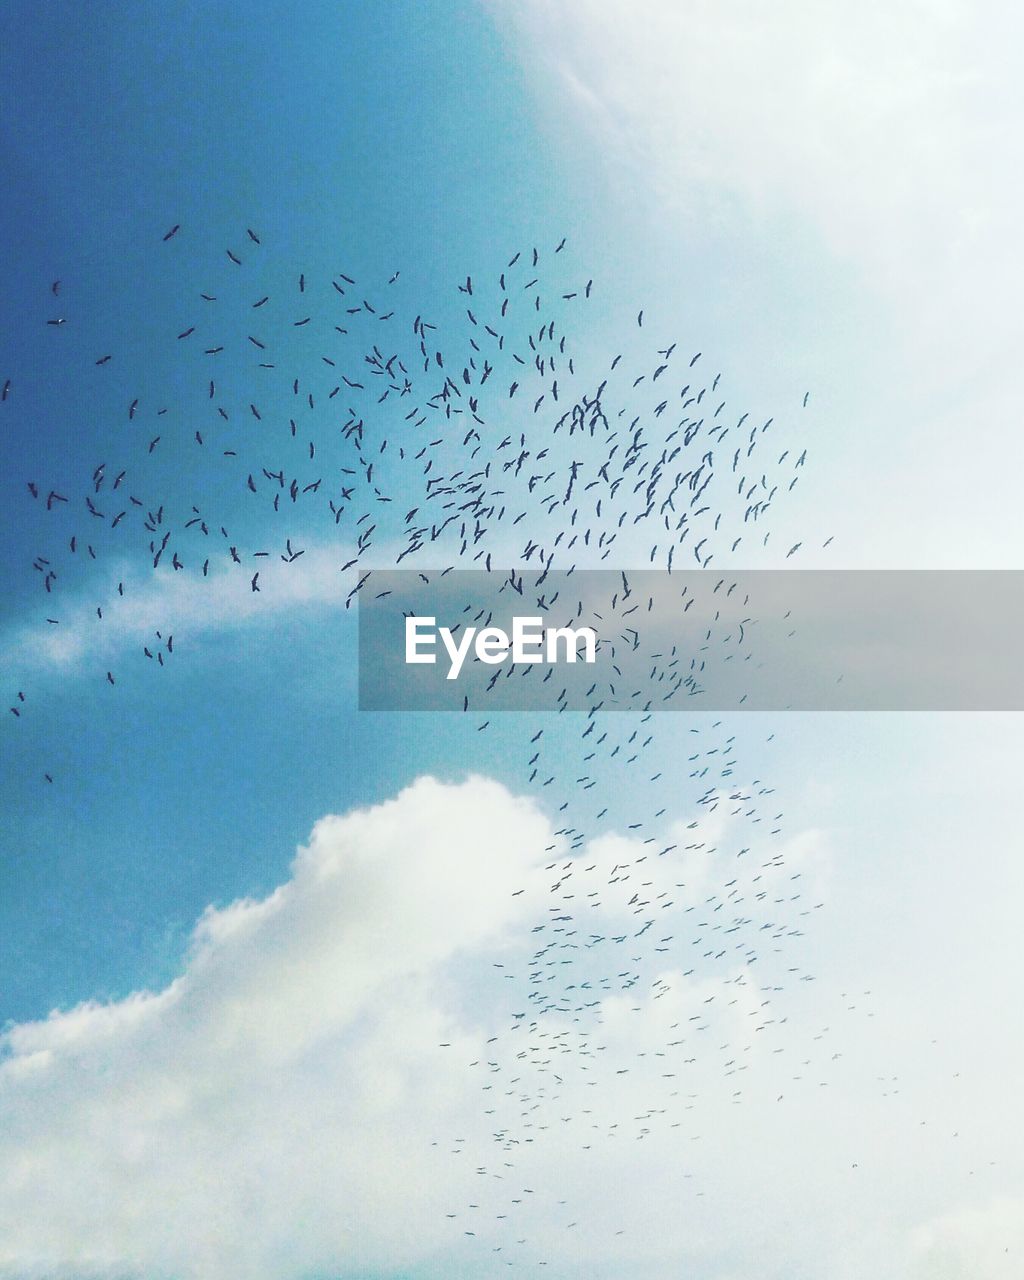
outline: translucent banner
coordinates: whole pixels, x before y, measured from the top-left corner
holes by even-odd
[[[558,572],[527,568],[502,571],[372,571],[360,578],[359,593],[359,707],[368,710],[762,711],[797,710],[1021,710],[1024,706],[1020,651],[1024,627],[1024,571],[814,571],[686,572],[597,570]]]

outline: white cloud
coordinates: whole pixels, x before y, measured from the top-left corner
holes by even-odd
[[[753,896],[733,901],[727,888],[772,887],[763,909],[775,923],[800,918],[790,875],[819,872],[821,838],[806,833],[782,845],[760,839],[741,859],[725,806],[700,822],[668,821],[663,838],[704,847],[659,859],[656,844],[610,834],[569,856],[536,806],[479,777],[457,786],[422,778],[387,804],[318,821],[287,880],[268,896],[205,911],[179,976],[164,989],[9,1027],[0,1039],[0,1276],[279,1280],[372,1274],[490,1276],[515,1250],[528,1266],[578,1267],[581,1255],[593,1277],[669,1280],[681,1271],[709,1280],[794,1274],[905,1280],[910,1225],[946,1202],[908,1172],[921,1164],[916,1108],[899,1128],[887,1101],[841,1089],[847,1057],[863,1053],[852,1075],[897,1070],[892,1043],[856,1041],[852,1021],[826,1035],[837,1008],[833,997],[793,976],[799,947],[777,927],[763,936]],[[630,896],[650,897],[687,878],[687,891],[641,942]],[[845,1244],[853,1224],[876,1220],[881,1197],[898,1209],[861,1251]],[[731,946],[734,916],[749,914],[760,954],[753,964]],[[915,1246],[922,1258],[949,1247],[950,1227],[930,1226]],[[623,935],[588,950],[586,915],[597,933]],[[947,1164],[959,1170],[959,1146],[948,1142]],[[630,877],[609,887],[616,865]]]
[[[13,669],[71,671],[90,660],[115,659],[129,649],[161,648],[156,631],[187,638],[316,605],[342,606],[355,581],[339,572],[342,552],[337,548],[311,547],[301,559],[286,565],[272,559],[253,562],[247,569],[234,564],[227,555],[212,557],[208,578],[193,570],[175,571],[168,567],[139,571],[123,563],[112,568],[87,594],[83,588],[55,608],[59,625],[29,624],[0,637],[0,651]],[[259,591],[252,591],[251,578],[259,570]],[[117,593],[118,581],[123,582],[124,594]]]
[[[626,6],[603,0],[561,6],[536,0],[523,5],[495,6],[522,34],[530,67],[543,67],[617,162],[667,202],[674,214],[729,220],[738,209],[741,225],[779,216],[796,217],[829,247],[868,263],[878,280],[897,286],[927,273],[945,286],[944,272],[987,250],[993,231],[1009,232],[1007,197],[1019,208],[1022,187],[1015,166],[1005,164],[1002,112],[1019,109],[1000,95],[1014,83],[1002,44],[1017,21],[1004,6],[947,0],[900,0],[855,6],[797,0],[768,5],[749,0],[733,5],[646,0]]]
[[[915,1280],[1001,1280],[1013,1280],[1020,1275],[1024,1253],[1024,1197],[1001,1196],[983,1204],[964,1208],[942,1216],[916,1229],[912,1234],[911,1273]]]
[[[586,186],[615,242],[608,253],[626,281],[646,280],[652,316],[658,304],[658,278],[672,281],[664,316],[699,322],[703,348],[783,409],[797,379],[814,389],[810,411],[801,422],[811,441],[813,481],[795,492],[785,508],[806,568],[813,543],[834,535],[828,563],[921,567],[1014,566],[1017,541],[1013,521],[1024,449],[1014,423],[1021,396],[1018,299],[1024,287],[1018,228],[1024,218],[1024,179],[1009,150],[1024,128],[1024,101],[1016,56],[1024,37],[1022,11],[999,0],[790,0],[717,3],[711,0],[488,1],[529,83],[554,149],[587,174]],[[829,493],[828,526],[822,525],[821,484]]]
[[[761,975],[725,946],[734,903],[716,915],[714,848],[728,845],[725,808],[694,823],[668,823],[664,839],[681,843],[678,858],[658,858],[642,840],[611,835],[592,842],[573,859],[536,806],[479,777],[454,787],[424,777],[387,804],[319,820],[284,883],[266,897],[208,909],[197,923],[181,974],[166,987],[108,1004],[90,1003],[7,1029],[0,1038],[0,1275],[15,1277],[113,1275],[256,1280],[389,1267],[401,1273],[438,1255],[446,1274],[460,1257],[471,1274],[488,1274],[487,1256],[528,1236],[530,1262],[574,1256],[565,1214],[581,1219],[590,1246],[613,1266],[643,1254],[654,1264],[690,1248],[678,1230],[646,1241],[616,1237],[612,1228],[650,1210],[648,1193],[605,1206],[608,1164],[667,1170],[678,1157],[678,1141],[693,1144],[691,1098],[702,1092],[701,1126],[719,1095],[733,1092],[723,1041],[749,1042],[767,1016]],[[703,964],[682,938],[641,965],[637,929],[648,914],[657,918],[652,947],[685,918],[725,959]],[[743,1071],[769,1052],[760,1042],[744,1051]],[[591,928],[608,939],[597,951],[583,945]],[[670,1128],[667,1118],[677,1106],[687,1126]]]
[[[297,1276],[319,1265],[393,1264],[427,1254],[443,1240],[452,1161],[430,1141],[473,1132],[478,1108],[467,1109],[463,1093],[477,1082],[463,1064],[481,1055],[480,1036],[443,1010],[438,993],[448,961],[495,945],[531,909],[512,893],[553,842],[548,824],[530,804],[479,778],[454,788],[424,778],[386,805],[320,821],[295,861],[291,878],[267,898],[208,910],[197,926],[185,970],[166,990],[107,1005],[90,1004],[7,1030],[0,1042],[0,1111],[5,1139],[0,1171],[0,1274],[19,1276],[102,1272],[206,1277]]]

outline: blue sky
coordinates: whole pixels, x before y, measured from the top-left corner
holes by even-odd
[[[750,4],[724,16],[703,5],[594,3],[456,4],[11,5],[0,55],[5,198],[0,205],[0,377],[12,390],[2,407],[0,656],[5,698],[26,691],[25,715],[0,725],[0,944],[7,1154],[0,1153],[0,1275],[490,1276],[501,1227],[471,1244],[446,1232],[444,1199],[477,1191],[430,1143],[456,1133],[489,1162],[491,1132],[476,1103],[476,1080],[434,1047],[454,1040],[470,1062],[486,1050],[503,996],[485,975],[528,954],[524,918],[491,895],[544,869],[574,777],[580,722],[551,716],[540,749],[559,786],[531,792],[526,761],[539,720],[508,715],[482,733],[461,717],[356,712],[354,623],[335,595],[333,547],[311,515],[293,526],[311,541],[300,600],[267,590],[262,613],[175,590],[123,557],[69,565],[66,593],[82,653],[45,648],[48,602],[31,562],[55,536],[26,482],[81,493],[98,463],[129,466],[170,508],[215,507],[248,542],[265,530],[244,493],[179,445],[145,454],[167,401],[181,442],[208,406],[174,337],[195,318],[198,292],[235,289],[227,247],[245,256],[246,288],[275,294],[340,272],[384,290],[451,327],[461,318],[460,279],[494,277],[516,250],[569,238],[559,269],[595,283],[595,306],[576,322],[582,362],[676,341],[722,375],[729,400],[809,446],[808,470],[778,517],[773,547],[805,539],[804,567],[1020,567],[1016,219],[1024,201],[1004,148],[1022,118],[1009,18],[995,7],[783,5],[771,20]],[[599,760],[594,791],[578,802],[596,865],[613,865],[634,820],[683,839],[707,785],[776,788],[786,859],[825,905],[795,963],[817,980],[793,989],[782,958],[771,972],[792,998],[791,1018],[741,1114],[713,1069],[699,1081],[707,1157],[661,1133],[596,1167],[554,1138],[528,1157],[545,1193],[529,1231],[556,1274],[854,1277],[1004,1280],[1018,1264],[1024,1169],[1008,1138],[1022,1118],[1010,1087],[1024,1054],[1013,1020],[986,1014],[1019,1001],[1017,764],[1023,742],[1014,716],[663,717],[656,727],[657,784]],[[801,1093],[781,1120],[779,1063],[817,1057],[832,1094]],[[232,399],[281,405],[250,360],[216,372]],[[175,657],[157,674],[139,659],[140,619],[175,629]],[[612,1080],[603,1123],[662,1096]],[[89,615],[123,576],[129,599],[101,641]],[[613,1054],[630,1045],[628,1007],[610,998],[604,1013]],[[560,1199],[582,1206],[594,1246],[567,1244]],[[678,1213],[669,1194],[687,1170],[701,1189]],[[678,1018],[715,989],[682,982]],[[660,1031],[656,985],[635,1044]],[[297,1171],[315,1134],[325,1138],[308,1183]],[[629,1227],[626,1246],[600,1235],[615,1211]],[[747,839],[732,825],[710,837],[732,853]],[[200,1221],[204,1242],[183,1247],[181,1224]],[[692,883],[726,893],[703,862]],[[742,567],[771,562],[772,550],[750,548]]]
[[[166,374],[167,343],[152,340],[153,317],[168,292],[206,282],[176,279],[182,258],[159,254],[162,233],[176,221],[220,251],[252,225],[312,274],[327,261],[357,277],[403,269],[428,297],[450,286],[452,272],[493,256],[492,237],[498,223],[503,247],[538,229],[557,228],[575,203],[550,187],[527,130],[528,107],[487,16],[474,9],[397,5],[380,12],[324,5],[293,23],[289,7],[195,6],[142,8],[128,21],[116,5],[85,14],[74,6],[54,6],[44,16],[17,9],[5,56],[5,151],[20,179],[5,207],[3,234],[13,270],[3,297],[9,362],[26,397],[36,391],[52,420],[10,414],[4,496],[20,514],[4,526],[4,559],[13,569],[35,556],[41,530],[23,500],[25,478],[38,472],[66,485],[95,466],[104,424],[91,422],[61,365],[39,340],[38,318],[50,314],[50,280],[63,277],[61,301],[88,314],[88,330],[43,332],[44,339],[70,337],[87,359],[97,342],[123,349],[143,379]],[[136,709],[105,705],[101,689],[83,689],[57,713],[65,731],[101,734],[96,774],[40,813],[33,780],[7,770],[12,846],[24,852],[8,873],[3,934],[18,956],[21,992],[8,988],[7,1016],[24,1017],[98,991],[122,993],[144,978],[165,977],[182,939],[165,940],[168,920],[186,931],[205,902],[273,886],[315,812],[381,797],[417,770],[407,758],[397,765],[391,724],[368,729],[346,711],[343,691],[326,686],[322,804],[287,802],[310,772],[295,750],[311,731],[306,698],[280,714],[273,749],[259,744],[259,689],[275,687],[271,664],[287,659],[288,644],[271,635],[266,660],[250,667],[229,651],[210,671],[188,673],[187,697],[209,715],[189,713],[193,741],[158,730],[183,695],[181,688],[147,686]],[[189,806],[201,805],[231,845],[199,853],[193,846],[195,827],[157,780],[168,774],[188,777]],[[36,576],[12,571],[2,605],[10,617],[25,607]],[[214,763],[226,760],[264,799],[254,813]],[[129,832],[152,846],[126,882],[122,852]],[[439,767],[425,742],[413,751],[421,767]],[[171,498],[177,483],[172,465],[164,479]],[[505,205],[495,208],[495,189],[508,187]]]
[[[648,265],[629,243],[621,206],[605,204],[609,180],[535,127],[537,109],[492,17],[478,9],[397,5],[376,14],[327,6],[294,25],[285,10],[181,10],[173,23],[159,6],[121,22],[115,9],[24,15],[9,46],[8,149],[26,176],[16,189],[34,211],[6,204],[6,242],[17,247],[3,301],[15,394],[9,402],[7,500],[19,518],[4,525],[5,550],[13,569],[39,555],[46,522],[25,499],[25,480],[43,474],[56,488],[75,488],[113,445],[126,398],[176,378],[168,329],[193,319],[196,290],[226,286],[232,268],[221,251],[255,225],[286,269],[344,270],[355,278],[387,278],[397,268],[442,316],[456,276],[502,264],[518,245],[569,235],[589,269],[628,279],[623,315],[644,295]],[[455,775],[482,764],[481,742],[446,729],[446,738],[352,715],[337,671],[314,690],[296,689],[288,712],[281,695],[295,635],[286,625],[258,638],[259,662],[229,637],[200,663],[161,682],[142,682],[131,708],[90,681],[54,707],[49,724],[27,722],[8,781],[15,862],[3,934],[20,958],[6,1014],[23,1018],[96,993],[116,994],[169,976],[191,922],[206,903],[272,888],[314,815],[383,797],[424,769]],[[38,807],[39,763],[58,726],[64,760],[87,752],[98,766],[87,783],[78,769],[62,769],[54,804]],[[197,494],[175,456],[157,460],[160,496],[190,503],[208,492],[206,475]],[[2,608],[14,618],[42,607],[36,574],[12,572]],[[308,763],[295,749],[310,733],[310,716],[324,723],[312,802]],[[131,372],[109,381],[89,365],[110,348]],[[273,746],[260,741],[267,690],[276,689]],[[122,849],[141,838],[149,848],[126,881]],[[195,815],[201,807],[217,850],[195,849]],[[55,307],[73,318],[63,330],[40,327]],[[187,789],[188,807],[159,781],[173,775]],[[300,636],[318,635],[321,623],[296,622]],[[686,257],[700,281],[706,270],[693,250]],[[179,221],[183,231],[165,247],[161,235]],[[187,722],[173,709],[189,699]],[[231,515],[248,519],[236,496]],[[95,928],[97,914],[117,929]]]

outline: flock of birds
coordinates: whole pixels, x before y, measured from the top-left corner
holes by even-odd
[[[565,327],[568,309],[592,298],[593,280],[548,297],[541,290],[540,253],[518,252],[486,287],[468,275],[457,287],[465,309],[461,329],[442,343],[437,324],[418,313],[405,332],[388,291],[399,283],[396,271],[379,291],[365,290],[343,271],[322,282],[297,272],[290,297],[245,296],[245,276],[199,292],[200,312],[175,335],[195,360],[193,390],[202,387],[206,420],[194,422],[195,401],[175,411],[130,393],[124,410],[131,430],[118,465],[98,459],[82,493],[68,494],[40,478],[26,480],[26,493],[55,519],[55,543],[31,561],[48,598],[47,626],[61,625],[58,604],[80,563],[141,553],[153,568],[202,575],[228,560],[258,594],[267,560],[298,564],[307,550],[299,541],[323,518],[346,555],[339,568],[354,577],[345,605],[369,587],[374,559],[380,567],[408,567],[428,561],[430,574],[509,563],[508,586],[519,594],[540,588],[552,571],[604,567],[614,550],[618,562],[642,554],[644,566],[706,568],[752,539],[768,544],[767,519],[779,497],[796,485],[808,451],[788,448],[769,458],[772,419],[751,425],[748,413],[727,418],[719,376],[698,378],[700,351],[681,359],[675,341],[659,348],[641,373],[628,372],[620,352],[601,370],[572,350]],[[212,468],[220,466],[261,515],[300,526],[272,550],[230,533],[225,519],[194,504],[178,512],[148,491],[145,463],[170,448],[180,477],[197,465],[196,493],[212,490]],[[249,378],[241,399],[218,381],[218,368],[242,351],[269,382]],[[62,281],[54,280],[48,326],[64,328]],[[157,635],[143,655],[162,666],[173,648]],[[224,257],[241,274],[246,261],[230,246]],[[19,689],[9,711],[20,718],[26,694]],[[93,362],[106,373],[115,357],[103,352]],[[249,248],[262,250],[260,236],[246,229]],[[1,390],[4,403],[14,395],[10,377]],[[173,242],[182,230],[174,225],[163,238]],[[183,452],[191,445],[202,457],[190,461]],[[138,433],[149,420],[158,434]],[[623,604],[630,588],[623,573]]]
[[[256,230],[247,228],[208,265],[210,279],[169,333],[165,358],[175,400],[133,385],[114,352],[95,351],[91,374],[121,406],[122,424],[74,491],[40,473],[25,478],[24,499],[46,514],[51,534],[32,561],[48,627],[57,630],[104,577],[98,566],[135,566],[90,605],[95,628],[130,614],[132,594],[178,574],[220,591],[233,573],[248,595],[260,596],[273,575],[302,574],[309,549],[335,551],[344,608],[373,593],[376,570],[413,569],[429,587],[456,569],[479,569],[533,608],[579,619],[584,600],[570,597],[576,571],[613,568],[621,577],[614,621],[625,648],[639,647],[649,602],[632,593],[628,568],[700,568],[724,584],[741,548],[769,543],[771,517],[801,477],[808,450],[775,438],[780,426],[728,408],[717,371],[705,376],[702,352],[647,341],[642,310],[621,352],[607,359],[573,336],[598,298],[593,279],[572,279],[564,244],[516,252],[487,278],[461,277],[436,314],[406,304],[397,270],[373,286],[348,273],[278,272]],[[524,1174],[546,1138],[612,1160],[621,1144],[675,1131],[689,1144],[711,1095],[742,1106],[758,1051],[787,1055],[793,1089],[824,1087],[840,1056],[835,1032],[823,1025],[804,1055],[789,1042],[785,1004],[814,981],[798,957],[807,922],[821,906],[787,858],[782,814],[771,785],[745,776],[735,735],[707,716],[686,730],[693,748],[671,767],[656,742],[658,702],[645,694],[631,716],[615,716],[597,697],[575,717],[553,684],[548,715],[472,721],[473,732],[502,732],[508,741],[509,785],[530,790],[556,819],[556,844],[539,879],[518,889],[538,910],[519,957],[493,965],[492,1026],[484,1056],[462,1065],[481,1076],[480,1131],[436,1138],[452,1154],[451,1192],[469,1191],[445,1211],[454,1233],[506,1261],[547,1264],[536,1206],[543,1194]],[[123,670],[166,668],[178,652],[171,618],[130,653],[96,669],[95,679],[117,687]],[[65,302],[69,285],[54,281],[40,325],[58,343],[72,323]],[[682,698],[690,687],[695,655],[679,652],[656,668]],[[581,1223],[565,1205],[565,1230],[586,1230],[594,1248],[624,1227]],[[193,271],[187,233],[173,225],[161,248]],[[32,692],[14,688],[8,706],[15,722],[31,713]],[[622,836],[613,858],[593,852],[611,822]],[[611,1006],[637,1023],[637,1034],[606,1031]],[[18,382],[3,381],[4,409],[17,407]],[[842,1006],[870,1014],[870,992]],[[779,564],[800,552],[800,542],[779,547]],[[688,803],[696,817],[667,830]],[[472,718],[444,720],[454,735]]]

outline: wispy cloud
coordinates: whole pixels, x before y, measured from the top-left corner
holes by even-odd
[[[52,607],[59,616],[57,626],[39,622],[12,628],[0,638],[0,651],[11,670],[75,672],[90,660],[109,659],[147,644],[153,646],[156,631],[200,636],[320,605],[342,607],[355,582],[351,574],[342,574],[338,548],[312,547],[299,559],[287,564],[273,558],[239,567],[227,555],[211,558],[207,577],[192,568],[179,571],[164,567],[141,571],[127,564],[116,565],[100,580],[93,580],[89,590],[78,588],[74,597]],[[252,591],[252,576],[259,571],[258,591]]]
[[[523,60],[591,132],[604,156],[642,190],[660,200],[674,221],[732,225],[734,232],[782,218],[831,251],[852,261],[919,323],[971,335],[954,313],[932,314],[939,299],[948,307],[986,300],[999,308],[985,317],[986,329],[1012,319],[1006,272],[1019,275],[1019,255],[1010,252],[1024,196],[1019,167],[1006,163],[1005,138],[1024,118],[1009,50],[1021,39],[1020,18],[1004,5],[917,0],[855,6],[787,0],[780,4],[723,5],[650,0],[626,6],[603,0],[563,5],[534,0],[522,5],[492,5],[520,39]]]

